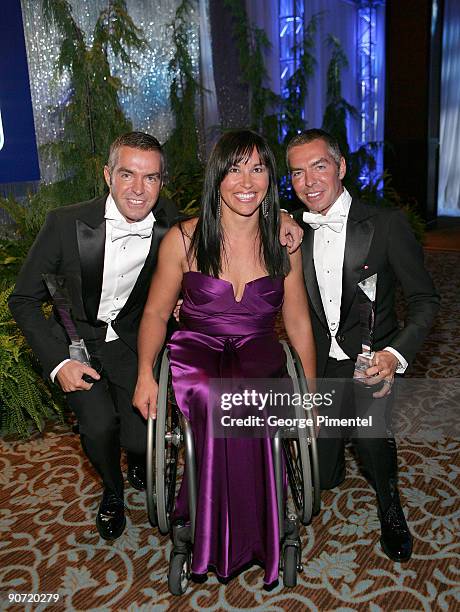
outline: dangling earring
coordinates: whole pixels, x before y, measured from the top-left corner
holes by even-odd
[[[269,213],[270,204],[271,204],[269,196],[268,197],[268,193],[262,202],[262,214],[264,218],[267,218]]]
[[[216,218],[219,219],[220,219],[221,215],[222,202],[222,198],[220,192],[221,191],[217,191],[217,195],[218,201],[216,209]]]

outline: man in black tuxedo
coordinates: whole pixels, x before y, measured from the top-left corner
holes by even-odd
[[[352,379],[356,357],[361,351],[361,335],[357,283],[378,273],[374,345],[375,355],[372,366],[364,372],[369,383],[377,386],[373,398],[388,397],[396,373],[403,373],[423,342],[439,306],[439,298],[423,263],[423,253],[411,230],[405,215],[399,211],[366,205],[352,198],[342,184],[347,166],[336,140],[322,130],[312,129],[295,136],[288,145],[287,155],[294,191],[308,210],[295,215],[305,232],[302,249],[305,282],[310,302],[312,323],[317,349],[317,378]],[[382,533],[381,542],[384,552],[395,561],[409,560],[412,550],[412,539],[400,504],[397,487],[397,460],[394,438],[369,438],[358,436],[352,440],[365,473],[376,490]],[[320,436],[318,441],[321,487],[327,489],[337,486],[345,478],[344,439],[328,439]],[[407,315],[404,328],[399,329],[395,309],[395,282],[400,281],[407,303]],[[353,401],[353,385],[346,385],[341,407]],[[382,399],[371,400],[374,404]]]
[[[99,532],[105,540],[120,537],[126,524],[123,499],[123,478],[120,466],[120,448],[125,447],[128,453],[128,480],[137,489],[145,488],[146,423],[131,403],[137,377],[137,333],[161,239],[177,214],[175,205],[158,197],[164,176],[164,158],[160,144],[153,136],[139,132],[130,132],[114,140],[104,173],[110,192],[109,196],[50,211],[18,277],[9,305],[13,315],[43,367],[44,374],[59,383],[76,415],[83,449],[103,481],[104,492],[95,522]],[[46,319],[42,311],[42,303],[50,299],[42,277],[43,273],[63,276],[70,294],[73,320],[91,355],[102,367],[101,376],[92,368],[69,358],[69,340],[57,315]],[[83,375],[91,377],[95,382],[84,381]]]

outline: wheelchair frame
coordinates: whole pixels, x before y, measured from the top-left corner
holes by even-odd
[[[162,534],[168,534],[172,527],[174,547],[171,555],[168,581],[170,592],[176,595],[183,594],[186,590],[191,568],[191,547],[194,539],[197,499],[196,466],[193,434],[189,423],[168,396],[171,378],[168,355],[165,349],[156,369],[156,375],[159,385],[156,420],[149,416],[147,426],[147,507],[151,524],[157,525]],[[295,437],[283,437],[279,430],[272,441],[278,508],[280,541],[283,545],[280,561],[285,586],[292,587],[296,584],[296,573],[302,570],[298,521],[305,525],[309,523],[313,514],[318,513],[320,508],[320,494],[318,454],[314,427],[310,426],[305,429],[294,427],[288,428],[290,436],[296,433]],[[174,506],[175,498],[179,448],[185,441],[185,454],[190,524],[171,526],[169,518]],[[282,341],[286,357],[288,373],[292,380],[294,393],[309,393],[300,359],[294,349]],[[291,494],[297,514],[285,516],[284,485],[281,455],[283,451]],[[302,406],[296,406],[296,417],[305,417]]]

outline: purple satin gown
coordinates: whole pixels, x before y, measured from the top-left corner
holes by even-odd
[[[215,438],[210,435],[213,410],[220,410],[220,406],[208,405],[208,379],[213,378],[267,378],[283,376],[285,371],[284,351],[274,332],[275,319],[282,305],[284,292],[284,278],[263,277],[247,283],[240,303],[234,299],[232,283],[189,270],[183,275],[183,302],[180,316],[182,329],[173,334],[169,346],[173,385],[177,403],[181,411],[190,421],[194,435],[197,464],[197,483],[198,495],[192,569],[194,574],[206,574],[209,568],[223,578],[230,577],[251,563],[260,563],[265,569],[264,583],[269,584],[278,579],[279,545],[278,516],[271,444],[270,438]],[[176,503],[173,519],[188,519],[187,486],[184,478]]]

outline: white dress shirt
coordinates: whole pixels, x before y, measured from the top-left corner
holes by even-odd
[[[317,280],[324,310],[331,337],[331,343],[329,356],[337,360],[344,360],[350,358],[337,343],[336,336],[340,321],[340,313],[342,293],[342,285],[343,265],[346,237],[346,226],[352,199],[345,187],[342,193],[333,205],[323,217],[321,221],[327,221],[328,218],[343,219],[343,226],[335,222],[331,227],[326,224],[315,225],[314,236],[313,256]],[[396,373],[403,373],[407,367],[407,362],[401,354],[391,347],[385,347],[385,350],[395,355],[399,363]],[[307,222],[310,222],[311,215],[303,215],[309,217]]]
[[[116,317],[125,304],[136,282],[150,249],[153,224],[155,220],[152,212],[142,221],[134,223],[128,223],[118,209],[111,195],[109,195],[106,204],[106,234],[103,278],[102,289],[97,318],[108,323],[106,342],[116,340],[118,336],[112,327],[112,322]],[[124,227],[126,231],[124,237],[117,238],[119,230]],[[146,236],[140,236],[135,233],[147,229]]]
[[[118,336],[112,327],[112,323],[116,318],[128,299],[146,259],[150,249],[153,225],[156,219],[151,211],[144,220],[133,223],[128,223],[118,209],[110,193],[106,201],[105,216],[106,229],[103,280],[97,319],[108,323],[105,341],[109,342],[118,339]],[[66,359],[56,366],[49,376],[53,382],[58,371],[70,359]]]
[[[349,210],[351,205],[351,197],[345,188],[342,193],[323,218],[325,221],[329,217],[342,218],[344,222],[340,232],[325,225],[318,226],[314,233],[313,257],[318,285],[331,337],[331,344],[329,356],[339,360],[350,359],[339,346],[335,337],[337,333],[340,321],[340,312],[342,292],[342,275],[346,233],[345,228]]]

